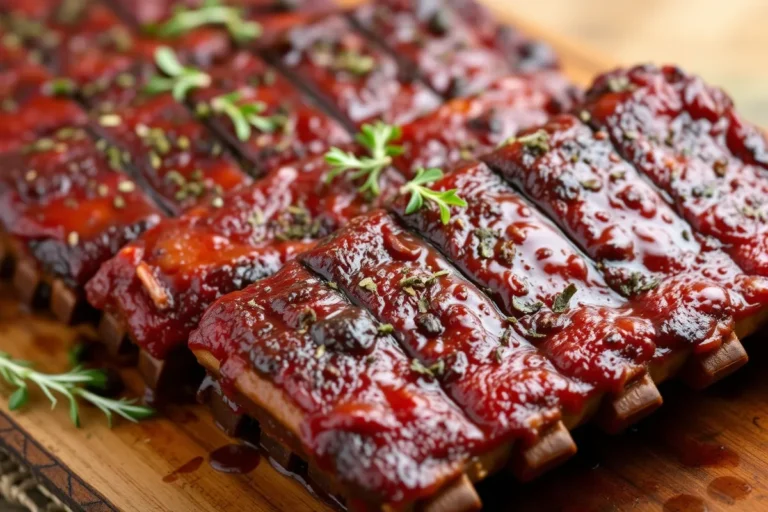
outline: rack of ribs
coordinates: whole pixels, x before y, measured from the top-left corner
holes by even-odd
[[[473,510],[481,505],[473,483],[506,468],[525,481],[567,459],[577,449],[569,431],[590,420],[612,433],[624,429],[662,404],[657,384],[676,375],[698,388],[720,379],[748,361],[741,340],[765,323],[768,299],[765,195],[768,191],[768,147],[762,133],[739,117],[727,95],[674,68],[637,67],[600,76],[584,96],[560,74],[551,49],[501,25],[473,1],[388,0],[343,11],[330,2],[242,0],[223,3],[190,1],[22,2],[4,2],[0,14],[0,127],[0,213],[3,272],[10,274],[22,299],[53,311],[63,322],[95,321],[111,355],[137,365],[159,400],[183,400],[197,389],[227,433],[263,445],[273,459],[349,509]],[[362,178],[340,175],[327,152],[371,158],[363,133],[379,122],[398,126],[395,153],[377,170],[375,191]],[[431,204],[412,210],[408,183],[429,168],[443,169],[429,190],[457,194],[467,205],[450,207],[448,220]],[[209,8],[237,23],[185,23]],[[196,80],[185,90],[168,84],[178,75]]]

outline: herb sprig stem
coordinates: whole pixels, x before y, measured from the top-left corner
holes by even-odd
[[[329,182],[345,172],[350,180],[354,181],[366,177],[365,181],[359,188],[359,192],[368,193],[375,197],[380,194],[379,180],[382,172],[393,162],[393,158],[403,153],[403,147],[391,143],[401,138],[401,128],[379,122],[372,124],[366,124],[362,126],[361,131],[356,137],[357,142],[368,151],[368,155],[360,156],[333,146],[325,155],[325,159],[332,167],[325,180]]]
[[[51,403],[52,410],[59,401],[54,393],[62,395],[68,400],[70,418],[75,426],[80,426],[80,419],[78,397],[94,405],[106,415],[111,427],[113,413],[133,422],[151,416],[155,412],[150,408],[134,404],[134,400],[106,398],[86,389],[84,385],[100,388],[106,387],[107,378],[104,372],[96,369],[87,369],[77,366],[67,372],[58,374],[46,374],[33,369],[30,362],[12,358],[8,353],[0,352],[0,375],[7,382],[17,388],[9,398],[9,409],[16,410],[24,406],[29,401],[29,392],[28,381],[36,384]]]

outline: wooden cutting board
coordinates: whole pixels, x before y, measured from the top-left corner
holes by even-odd
[[[586,426],[574,434],[581,452],[566,465],[530,485],[517,485],[509,475],[497,475],[477,486],[488,510],[543,511],[685,511],[768,510],[768,351],[764,333],[745,341],[753,362],[733,376],[704,392],[692,392],[673,382],[662,386],[665,405],[660,411],[624,435],[612,437]],[[214,470],[209,463],[210,452],[234,442],[218,430],[207,411],[201,406],[170,407],[162,416],[136,425],[120,421],[110,430],[98,411],[84,409],[81,430],[71,425],[64,404],[50,412],[43,397],[34,395],[30,405],[21,412],[8,413],[5,393],[0,395],[0,444],[24,461],[47,487],[74,510],[99,511],[210,511],[331,510],[316,500],[302,484],[280,474],[265,458],[248,474],[227,474]],[[78,341],[95,335],[90,327],[72,329],[61,326],[44,314],[26,311],[16,303],[7,288],[0,285],[0,350],[37,362],[39,368],[51,371],[65,370],[68,365],[67,350]],[[561,57],[567,74],[575,81],[584,85],[597,73],[608,68],[608,60],[551,35],[506,12],[506,0],[488,0],[499,18],[551,42]],[[131,395],[139,396],[144,390],[137,372],[123,369],[122,376]]]

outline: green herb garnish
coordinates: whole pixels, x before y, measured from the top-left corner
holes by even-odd
[[[552,308],[553,312],[559,313],[563,312],[568,309],[570,300],[574,296],[577,291],[576,284],[570,283],[564,290],[555,297]]]
[[[70,418],[75,426],[80,427],[78,397],[92,404],[105,414],[111,427],[113,413],[133,422],[146,418],[154,414],[153,409],[135,404],[135,400],[119,399],[112,399],[101,396],[82,387],[86,385],[98,388],[105,388],[107,381],[106,373],[95,369],[87,369],[77,366],[69,371],[61,374],[46,374],[32,369],[32,363],[23,360],[13,359],[8,353],[0,352],[0,375],[7,382],[17,388],[9,398],[8,405],[10,410],[16,410],[27,404],[29,398],[28,381],[35,383],[51,402],[53,410],[57,403],[54,391],[68,398]]]
[[[379,178],[384,169],[393,162],[392,158],[403,153],[402,146],[390,144],[401,137],[401,128],[385,124],[380,121],[372,125],[368,124],[363,125],[360,132],[356,137],[357,142],[368,150],[369,155],[359,157],[352,153],[333,147],[326,153],[325,159],[332,167],[325,181],[330,182],[336,177],[349,171],[348,178],[354,180],[366,177],[364,184],[359,188],[359,192],[366,192],[377,197],[380,193]]]
[[[153,75],[145,87],[145,92],[152,95],[170,91],[177,101],[184,101],[187,94],[192,89],[208,87],[211,83],[211,77],[206,73],[191,67],[186,67],[181,64],[171,48],[163,46],[155,50],[155,61],[158,68],[167,76]]]
[[[283,115],[261,116],[267,107],[265,103],[259,101],[242,104],[237,104],[241,97],[240,93],[237,91],[215,97],[211,102],[211,107],[214,112],[223,113],[227,115],[231,120],[234,126],[236,134],[239,140],[244,141],[248,140],[251,135],[251,127],[255,128],[261,132],[266,133],[272,133],[285,126],[287,122],[287,117]]]
[[[440,180],[443,176],[442,170],[436,168],[424,169],[422,168],[417,171],[417,175],[410,181],[401,188],[401,193],[410,193],[411,196],[405,211],[406,215],[411,214],[419,210],[423,207],[425,201],[430,201],[436,204],[439,210],[442,223],[447,224],[450,219],[450,206],[467,207],[467,202],[456,194],[456,189],[452,189],[444,191],[436,191],[429,188],[425,185]]]
[[[148,31],[160,37],[178,37],[198,27],[214,25],[223,25],[232,38],[239,42],[245,42],[258,38],[262,33],[262,27],[258,22],[244,20],[242,9],[236,7],[223,5],[217,0],[206,0],[201,7],[194,9],[182,8],[177,10],[170,19],[158,26],[147,27]]]

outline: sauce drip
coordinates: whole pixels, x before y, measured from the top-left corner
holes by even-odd
[[[719,501],[732,505],[738,501],[746,498],[751,493],[753,489],[751,485],[740,478],[732,476],[723,476],[715,479],[708,485],[707,492],[709,496]]]
[[[203,456],[197,456],[187,462],[172,472],[165,476],[162,480],[166,483],[172,483],[179,479],[179,475],[191,473],[197,470],[201,465],[203,461]]]
[[[209,460],[210,465],[214,470],[225,473],[246,474],[254,470],[259,464],[261,457],[258,449],[245,444],[230,444],[221,447],[210,453]]]

